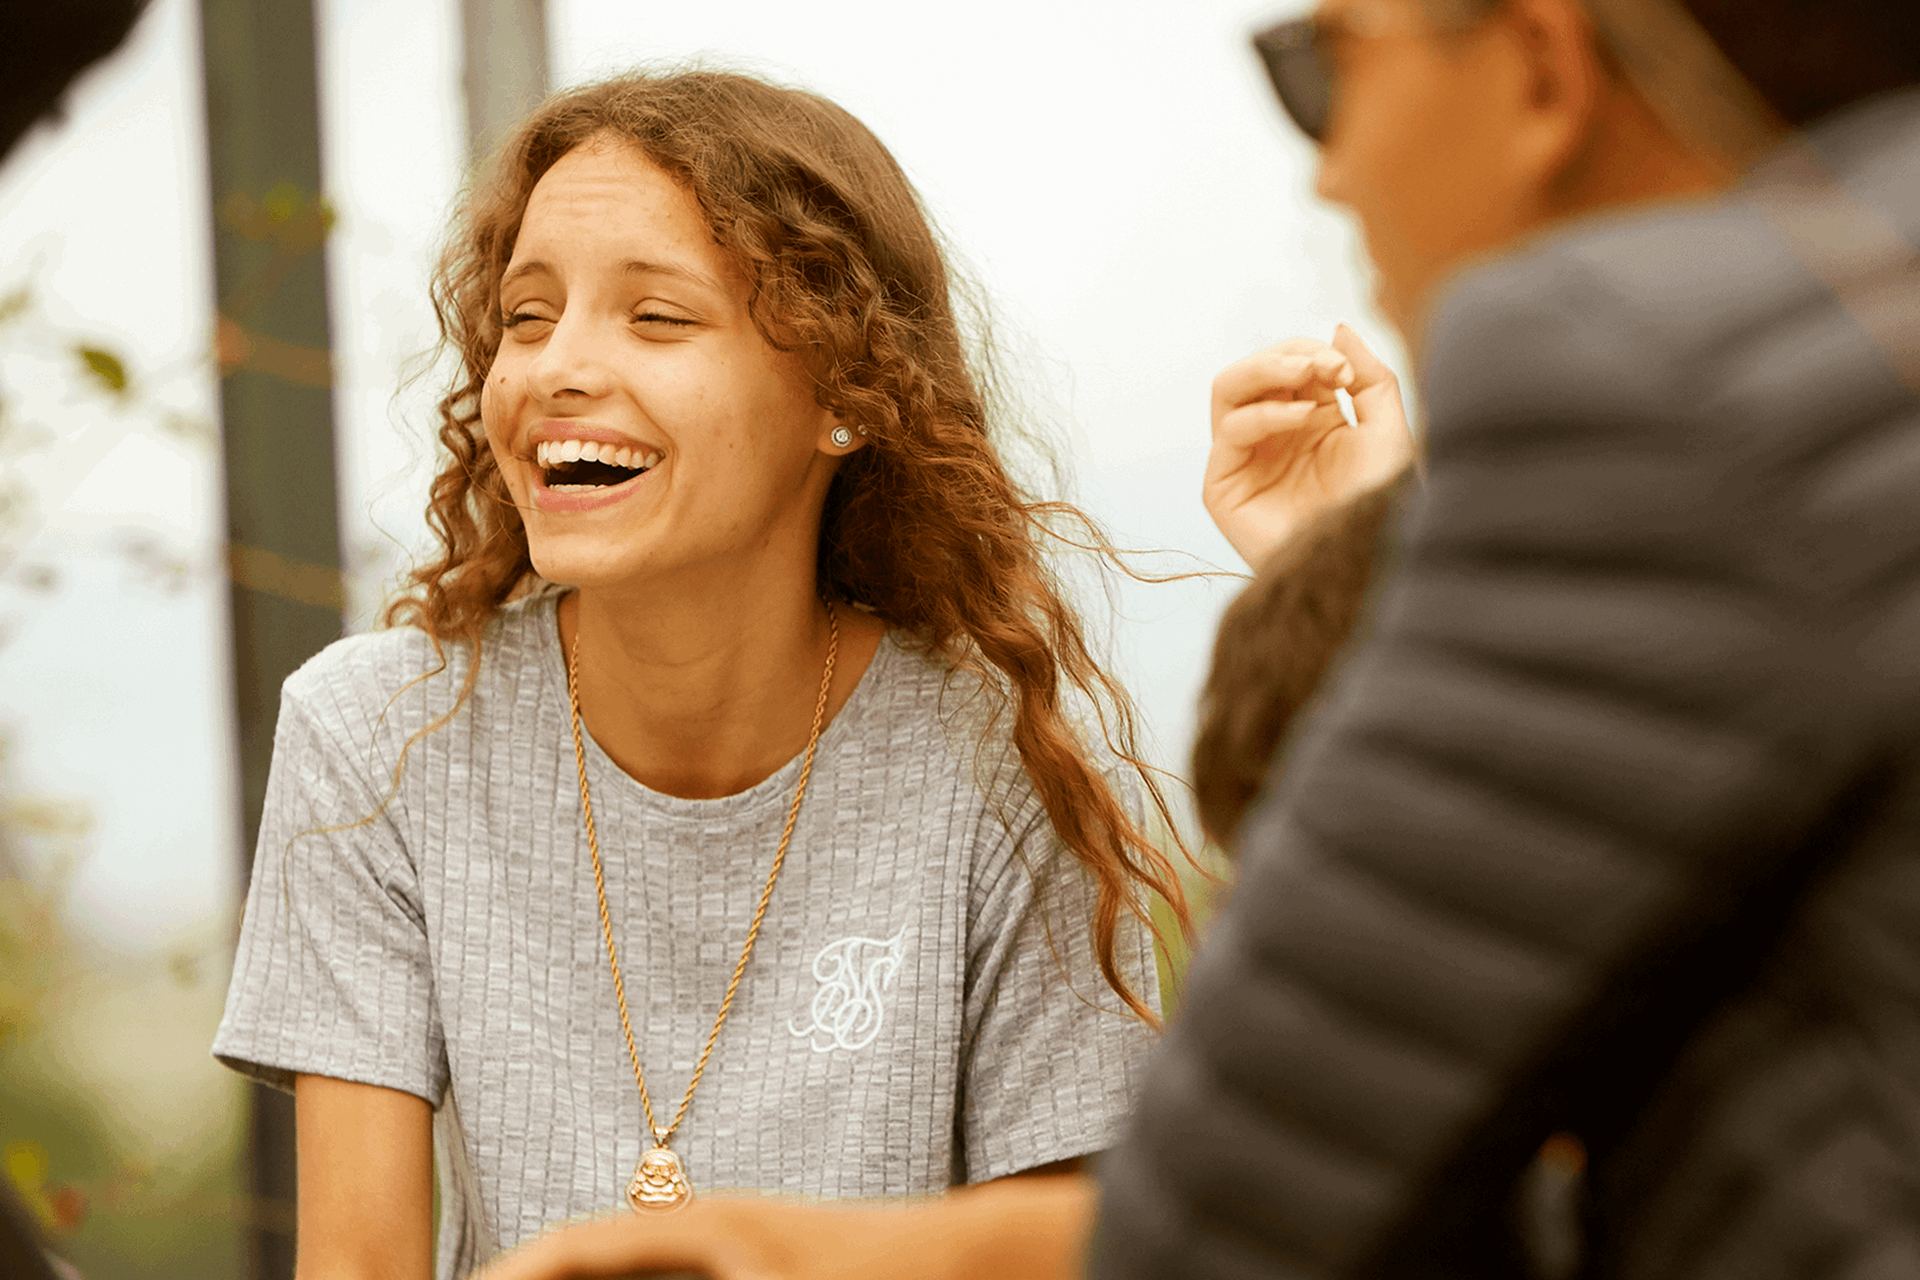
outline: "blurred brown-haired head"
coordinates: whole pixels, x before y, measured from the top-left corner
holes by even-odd
[[[1312,698],[1353,633],[1375,574],[1384,529],[1404,480],[1329,511],[1274,555],[1225,612],[1215,648],[1213,663],[1201,695],[1200,726],[1194,745],[1192,775],[1201,825],[1209,841],[1230,850],[1237,827],[1266,782],[1274,756],[1295,717]]]
[[[820,406],[862,429],[866,445],[842,458],[824,500],[817,551],[817,589],[867,608],[953,667],[978,675],[984,696],[1005,721],[1055,833],[1101,884],[1093,931],[1101,967],[1117,992],[1143,1016],[1150,1013],[1114,967],[1115,926],[1122,911],[1146,918],[1142,886],[1166,898],[1184,923],[1187,911],[1172,865],[1128,813],[1063,709],[1072,688],[1097,707],[1108,745],[1134,768],[1170,829],[1161,788],[1139,762],[1129,698],[1096,662],[1043,551],[1059,521],[1108,551],[1088,520],[1072,508],[1024,496],[1003,467],[993,436],[1007,426],[993,417],[957,322],[947,262],[913,189],[887,148],[851,114],[817,95],[726,72],[695,70],[624,75],[555,96],[507,140],[460,213],[435,278],[434,298],[444,338],[459,358],[458,376],[439,406],[446,459],[433,484],[428,517],[443,547],[388,616],[478,648],[483,630],[505,602],[538,585],[525,528],[486,440],[479,399],[502,342],[501,284],[534,189],[561,158],[586,145],[630,145],[685,190],[746,283],[748,312],[763,339],[801,361]]]

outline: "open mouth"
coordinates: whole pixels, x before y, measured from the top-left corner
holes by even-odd
[[[567,440],[541,442],[536,446],[535,460],[542,470],[542,481],[547,488],[564,492],[603,489],[633,479],[659,465],[663,455],[655,451],[590,441]]]

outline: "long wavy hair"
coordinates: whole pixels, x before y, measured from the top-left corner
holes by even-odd
[[[506,602],[539,586],[523,526],[480,425],[479,396],[502,336],[499,286],[535,184],[560,158],[581,145],[608,138],[633,145],[685,187],[749,282],[752,321],[775,348],[799,353],[814,381],[819,404],[864,429],[868,446],[844,457],[826,498],[816,566],[821,590],[870,609],[951,669],[973,673],[1012,742],[1057,837],[1099,884],[1092,929],[1100,971],[1113,990],[1142,1019],[1158,1020],[1115,962],[1116,933],[1123,914],[1152,927],[1149,893],[1165,899],[1185,933],[1191,921],[1173,861],[1130,814],[1068,708],[1089,707],[1107,747],[1132,771],[1174,847],[1185,853],[1155,773],[1140,760],[1130,699],[1095,658],[1047,554],[1056,541],[1115,555],[1096,525],[1069,504],[1032,499],[1011,480],[996,450],[982,381],[970,365],[943,253],[912,187],[887,149],[849,113],[818,96],[735,74],[697,70],[623,76],[554,96],[518,128],[465,200],[434,278],[433,297],[444,341],[461,360],[457,382],[438,404],[446,460],[432,484],[428,519],[441,547],[386,617],[479,651],[485,629]]]

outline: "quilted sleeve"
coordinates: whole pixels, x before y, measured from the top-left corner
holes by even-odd
[[[1788,438],[1629,322],[1608,296],[1518,270],[1484,285],[1451,330],[1456,356],[1434,367],[1432,481],[1403,531],[1401,568],[1374,603],[1369,630],[1320,702],[1240,833],[1241,882],[1204,946],[1126,1142],[1106,1161],[1090,1274],[1100,1280],[1266,1280],[1363,1275],[1492,1276],[1499,1260],[1471,1253],[1486,1242],[1437,1219],[1499,1213],[1515,1175],[1613,1043],[1644,1031],[1634,1021],[1707,916],[1731,911],[1830,822],[1862,767],[1856,701],[1841,661],[1852,604],[1827,552],[1846,542],[1844,505],[1833,502],[1854,455],[1832,444],[1886,416],[1866,400],[1898,392],[1871,367],[1817,380],[1855,388],[1824,405],[1828,447]],[[1850,360],[1831,345],[1753,353],[1750,402],[1800,414],[1770,389],[1795,384],[1795,360]]]

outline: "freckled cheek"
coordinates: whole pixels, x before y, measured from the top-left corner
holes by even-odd
[[[744,442],[741,438],[740,407],[729,395],[717,391],[710,382],[688,385],[655,384],[643,399],[644,411],[669,432],[680,452],[727,458],[739,452]]]
[[[479,405],[482,425],[489,447],[501,463],[511,456],[511,437],[515,399],[511,394],[509,383],[504,375],[493,373],[482,386]]]

